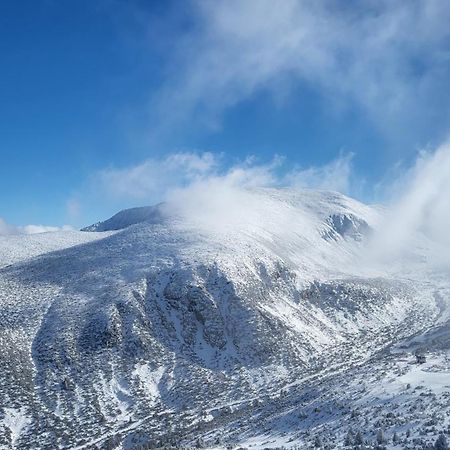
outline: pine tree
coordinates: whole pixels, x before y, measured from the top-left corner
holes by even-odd
[[[393,439],[393,443],[395,444],[399,443],[400,440],[396,432],[394,432]]]
[[[355,437],[354,442],[355,445],[363,445],[364,442],[363,437],[360,431],[359,430]]]
[[[442,433],[437,439],[434,445],[434,449],[439,450],[449,450],[450,448],[446,439],[444,435]]]
[[[354,437],[352,430],[349,430],[345,438],[344,442],[344,446],[346,446],[348,447],[353,445]]]
[[[322,442],[319,436],[316,436],[314,444],[315,448],[321,448],[322,446]]]

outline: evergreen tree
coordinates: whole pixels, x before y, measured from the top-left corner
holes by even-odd
[[[439,450],[449,450],[450,448],[446,439],[444,435],[442,434],[440,434],[434,445],[434,449]]]
[[[344,446],[351,446],[353,445],[354,437],[352,430],[349,430],[345,438],[344,442]]]
[[[322,442],[319,436],[316,436],[314,444],[315,448],[321,448],[322,446]]]
[[[354,442],[355,445],[363,445],[364,442],[362,434],[359,430],[355,437]]]
[[[393,443],[396,444],[400,442],[400,440],[396,432],[394,432],[393,439]]]

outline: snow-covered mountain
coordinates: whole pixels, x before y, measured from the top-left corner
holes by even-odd
[[[31,238],[22,236],[0,243],[0,447],[26,449],[158,448],[165,445],[212,448],[237,445],[255,448],[296,447],[339,448],[350,442],[385,440],[385,446],[422,444],[436,440],[440,431],[448,429],[448,335],[448,278],[428,270],[425,246],[413,250],[422,256],[412,270],[369,263],[366,250],[372,235],[385,225],[382,208],[367,206],[339,194],[321,191],[256,189],[244,192],[235,207],[187,210],[167,205],[126,210],[81,232],[53,233]],[[414,365],[413,351],[428,346],[428,362],[421,366]]]
[[[97,223],[84,228],[80,231],[93,231],[98,232],[119,230],[135,224],[144,222],[153,223],[159,223],[162,219],[162,204],[153,206],[133,208],[121,211],[109,219],[102,222],[97,222]]]

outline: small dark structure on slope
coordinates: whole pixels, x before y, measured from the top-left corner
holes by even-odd
[[[416,363],[418,364],[422,364],[426,362],[426,358],[425,351],[422,349],[417,349],[415,353],[416,359]]]
[[[426,356],[422,354],[418,354],[420,355],[416,355],[416,361],[418,364],[422,364],[426,362]]]

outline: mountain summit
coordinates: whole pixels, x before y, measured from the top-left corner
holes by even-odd
[[[102,222],[98,222],[94,224],[81,229],[81,231],[92,232],[99,232],[119,230],[138,223],[146,222],[151,223],[156,223],[161,220],[161,208],[160,204],[155,206],[137,207],[121,211],[109,219]]]

